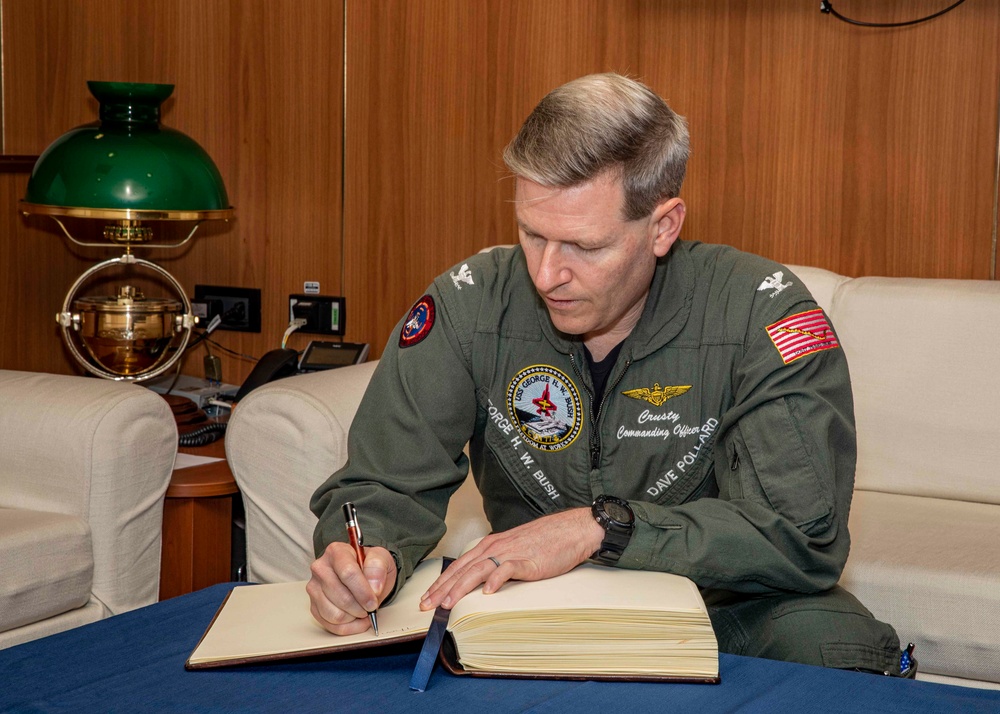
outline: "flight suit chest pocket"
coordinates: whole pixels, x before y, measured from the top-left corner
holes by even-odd
[[[532,450],[519,435],[516,429],[508,433],[500,426],[494,424],[486,426],[485,441],[487,448],[501,468],[507,478],[524,499],[535,507],[542,513],[554,513],[562,508],[562,499],[558,489],[547,477],[542,466],[531,452]]]

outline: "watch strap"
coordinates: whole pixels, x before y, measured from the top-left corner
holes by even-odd
[[[592,560],[605,564],[616,565],[629,543],[634,529],[634,514],[627,501],[612,496],[602,495],[596,498],[592,505],[592,513],[597,521],[605,530],[605,536],[598,550],[591,556]],[[619,507],[626,509],[631,516],[631,522],[627,524],[618,522],[605,511],[604,504],[609,501],[613,501]]]

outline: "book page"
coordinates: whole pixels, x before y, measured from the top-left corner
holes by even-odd
[[[707,611],[697,586],[688,578],[663,572],[629,570],[584,563],[573,570],[556,578],[532,582],[508,581],[495,594],[487,595],[478,589],[470,593],[453,607],[450,623],[452,627],[464,617],[481,611],[506,612],[519,612],[535,610],[568,610],[575,609],[598,610],[641,610],[704,613],[707,618]]]
[[[485,596],[480,589],[466,596],[453,608],[448,628],[454,639],[460,664],[468,671],[597,676],[632,675],[713,680],[718,677],[718,650],[715,636],[700,592],[689,578],[660,572],[626,570],[585,563],[570,572],[549,580],[505,583],[498,592]]]
[[[380,634],[377,638],[371,630],[356,635],[338,636],[325,631],[312,617],[305,581],[236,587],[187,662],[191,666],[214,662],[272,659],[284,655],[329,652],[369,643],[375,645],[427,631],[433,618],[433,611],[422,612],[419,608],[420,598],[441,572],[441,559],[422,562],[391,604],[377,610]]]

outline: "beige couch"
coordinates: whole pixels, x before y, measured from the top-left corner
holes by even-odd
[[[0,649],[156,602],[158,592],[163,501],[177,449],[177,431],[171,411],[161,397],[141,387],[91,378],[0,370]]]
[[[842,582],[878,616],[896,626],[902,640],[916,642],[921,678],[1000,688],[1000,461],[1000,282],[876,278],[848,279],[823,270],[793,267],[834,321],[850,363],[855,396],[860,455],[851,517],[852,550]],[[345,461],[347,431],[375,364],[370,364],[285,379],[251,393],[237,408],[227,435],[227,455],[246,502],[249,576],[253,580],[268,582],[308,578],[314,518],[306,507],[312,490]],[[488,530],[473,482],[469,478],[449,508],[448,532],[438,551],[454,553],[465,541]]]

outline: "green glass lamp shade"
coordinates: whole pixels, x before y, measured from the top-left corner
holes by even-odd
[[[230,217],[232,211],[221,175],[209,155],[189,136],[160,124],[160,105],[173,92],[173,85],[111,82],[88,82],[89,90],[100,103],[100,122],[74,128],[53,142],[38,159],[31,175],[22,207],[25,212],[116,219],[209,219]]]

